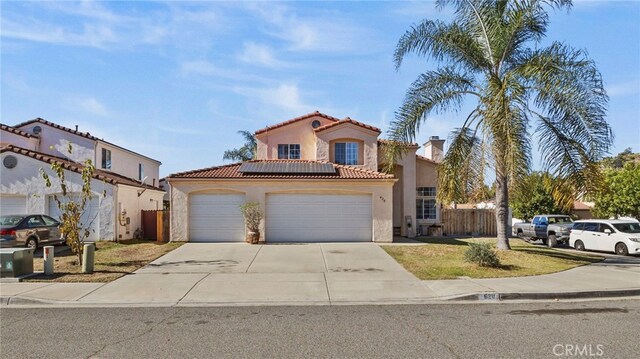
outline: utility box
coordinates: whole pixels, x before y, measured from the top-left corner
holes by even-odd
[[[33,273],[33,261],[34,249],[22,248],[7,248],[3,249],[0,249],[0,277],[19,277]]]

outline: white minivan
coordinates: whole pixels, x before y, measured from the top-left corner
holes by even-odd
[[[570,234],[569,244],[577,250],[590,250],[614,252],[619,255],[640,254],[640,223],[635,221],[625,220],[616,220],[593,219],[589,220],[579,220],[575,222]]]

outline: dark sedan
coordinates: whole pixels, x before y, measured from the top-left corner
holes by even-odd
[[[59,243],[63,241],[61,236],[59,227],[60,223],[51,217],[44,215],[6,215],[0,217],[0,247],[4,248],[9,247],[24,247],[37,249],[37,246],[54,243]]]

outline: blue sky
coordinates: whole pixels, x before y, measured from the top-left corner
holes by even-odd
[[[398,71],[393,68],[392,55],[398,39],[413,24],[425,18],[450,19],[450,11],[437,12],[432,2],[62,2],[21,2],[1,1],[1,122],[9,125],[39,117],[70,127],[78,124],[82,130],[162,161],[161,175],[221,164],[223,150],[239,146],[243,140],[235,132],[241,129],[254,130],[316,110],[341,118],[346,116],[386,129],[407,88],[417,75],[434,65],[414,56]],[[580,0],[571,11],[552,13],[548,39],[566,41],[575,47],[587,49],[600,68],[610,97],[608,119],[616,135],[613,154],[630,147],[640,151],[640,1],[593,2]],[[464,112],[431,116],[422,127],[417,141],[422,144],[431,135],[446,137],[451,129],[461,125]],[[539,158],[536,154],[533,165],[539,168]]]

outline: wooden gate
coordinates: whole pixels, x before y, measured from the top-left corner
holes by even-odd
[[[154,240],[165,242],[170,240],[169,235],[169,210],[141,210],[143,239]]]
[[[441,212],[443,228],[443,232],[448,235],[497,236],[495,213],[495,209],[442,209]]]

